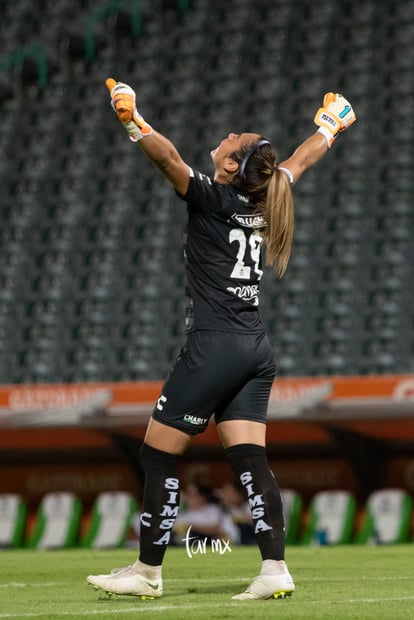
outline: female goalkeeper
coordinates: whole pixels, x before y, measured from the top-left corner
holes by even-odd
[[[186,340],[167,378],[153,412],[141,450],[142,465],[145,472],[139,558],[133,565],[105,575],[88,576],[89,583],[108,592],[154,598],[162,595],[162,564],[180,503],[178,469],[180,458],[195,435],[205,430],[213,413],[220,440],[231,467],[246,491],[262,561],[260,573],[242,593],[232,597],[237,600],[279,598],[291,595],[295,587],[284,559],[284,524],[280,492],[266,456],[266,418],[269,395],[275,375],[274,357],[259,314],[259,285],[262,274],[262,244],[266,251],[267,261],[281,277],[287,268],[292,243],[294,216],[291,188],[305,171],[321,159],[338,134],[354,122],[355,114],[349,102],[339,94],[328,93],[313,120],[319,129],[300,145],[290,158],[280,163],[270,141],[255,133],[231,133],[211,152],[215,177],[210,178],[187,165],[171,142],[146,123],[135,107],[135,93],[128,85],[109,79],[107,85],[111,92],[111,104],[132,140],[137,141],[143,152],[161,171],[187,206],[188,220],[185,242],[186,285]]]

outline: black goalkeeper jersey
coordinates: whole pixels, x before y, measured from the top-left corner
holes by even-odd
[[[263,217],[254,213],[255,207],[231,185],[220,184],[199,172],[191,170],[188,192],[181,198],[187,202],[188,218],[184,248],[187,283],[186,288],[186,332],[202,329],[241,332],[264,331],[259,312],[259,284],[262,274],[261,237],[258,231],[266,226]]]

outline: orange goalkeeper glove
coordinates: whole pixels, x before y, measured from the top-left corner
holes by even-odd
[[[151,134],[153,130],[151,126],[146,122],[136,109],[136,96],[134,90],[126,84],[121,82],[117,82],[112,78],[107,78],[106,84],[111,96],[111,104],[119,119],[124,126],[129,135],[130,139],[135,142]]]
[[[355,113],[350,103],[340,94],[330,92],[325,94],[322,107],[316,112],[314,119],[315,124],[319,126],[318,131],[322,133],[326,139],[329,147],[330,148],[338,134],[348,128],[356,119]]]

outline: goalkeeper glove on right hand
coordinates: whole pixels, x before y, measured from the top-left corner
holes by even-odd
[[[319,126],[318,131],[323,134],[327,141],[329,149],[331,147],[335,139],[339,133],[347,129],[356,119],[355,113],[350,103],[340,94],[330,92],[325,94],[322,107],[316,112],[314,119],[315,124]]]
[[[129,135],[130,139],[135,142],[151,134],[153,130],[151,126],[146,122],[136,109],[136,96],[134,90],[126,84],[121,82],[116,82],[111,78],[107,78],[106,83],[111,95],[111,104],[119,119],[121,121]]]

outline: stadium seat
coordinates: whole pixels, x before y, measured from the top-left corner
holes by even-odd
[[[324,544],[324,545],[349,543],[353,532],[356,509],[356,500],[352,494],[346,491],[340,490],[328,490],[316,493],[310,502],[309,511],[309,520],[301,540],[302,544]]]
[[[400,543],[408,541],[410,532],[413,503],[412,497],[405,491],[400,489],[387,488],[373,492],[368,498],[366,503],[363,520],[361,528],[356,537],[356,542],[360,543],[387,544]]]
[[[300,495],[292,489],[282,488],[281,493],[283,505],[283,509],[285,524],[285,540],[286,544],[294,544],[297,540],[300,524],[303,503]]]
[[[0,494],[0,548],[17,548],[23,546],[24,535],[26,523],[27,509],[26,504],[22,497],[16,494]]]
[[[64,492],[53,492],[45,495],[41,501],[37,512],[34,529],[28,541],[28,547],[39,549],[54,549],[74,547],[78,541],[78,535],[82,510],[82,505],[80,499],[72,493]]]
[[[137,510],[137,503],[134,497],[128,493],[124,492],[103,492],[97,497],[93,506],[90,523],[81,543],[83,547],[104,548],[115,548],[124,546],[129,527],[133,516]]]

